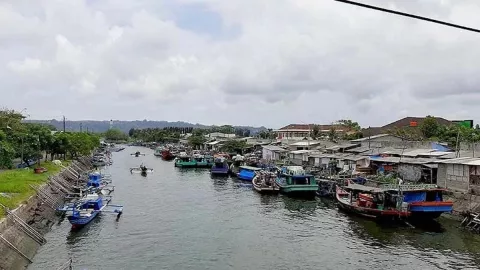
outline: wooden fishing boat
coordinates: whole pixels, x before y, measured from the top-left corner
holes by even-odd
[[[311,197],[315,197],[318,187],[314,176],[310,174],[307,174],[301,166],[287,166],[281,168],[281,171],[277,177],[275,181],[279,187],[281,193],[292,196]]]
[[[228,176],[229,172],[229,167],[227,162],[225,158],[221,157],[217,157],[216,159],[215,157],[215,161],[210,170],[211,175],[224,176]]]
[[[275,194],[279,193],[280,190],[278,186],[276,185],[275,180],[277,176],[275,173],[266,171],[258,171],[252,181],[252,185],[255,190],[260,193],[265,194]]]
[[[339,208],[345,211],[365,217],[375,219],[397,219],[408,218],[411,214],[406,205],[401,203],[402,202],[398,198],[387,193],[382,189],[349,183],[348,185],[344,187],[336,186],[336,198]]]
[[[434,184],[406,184],[402,185],[386,185],[382,186],[382,189],[389,193],[394,194],[402,198],[403,198],[402,203],[408,205],[408,208],[411,213],[410,219],[419,219],[423,220],[428,219],[436,219],[443,213],[450,213],[453,209],[453,201],[443,201],[443,193],[447,190],[440,188]]]
[[[190,156],[184,154],[175,158],[174,165],[175,167],[186,168],[195,168],[197,165],[197,163],[195,159]]]
[[[175,154],[173,154],[171,150],[167,149],[163,149],[161,152],[161,156],[163,160],[168,161],[175,159]]]

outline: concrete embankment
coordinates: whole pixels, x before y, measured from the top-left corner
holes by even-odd
[[[80,158],[79,160],[73,161],[69,167],[63,169],[60,173],[55,176],[50,177],[49,181],[41,187],[35,187],[37,190],[37,195],[33,196],[24,204],[6,214],[6,217],[0,221],[0,269],[24,269],[30,264],[32,259],[40,246],[46,241],[42,236],[47,233],[58,218],[55,213],[55,207],[62,202],[64,197],[78,179],[78,173],[82,173],[92,168],[91,164],[88,158]]]
[[[469,212],[480,212],[480,196],[475,194],[468,193],[455,191],[450,191],[444,196],[444,200],[449,201],[454,201],[453,210],[450,217],[458,219],[463,219],[465,214]]]

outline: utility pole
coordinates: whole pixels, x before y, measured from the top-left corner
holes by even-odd
[[[65,123],[66,120],[64,115],[63,117],[63,131],[65,134],[66,128],[66,121]]]
[[[84,131],[82,129],[82,123],[80,123],[80,132]]]

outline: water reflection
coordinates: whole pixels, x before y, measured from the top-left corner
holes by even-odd
[[[244,182],[229,178],[211,177],[208,169],[195,169],[175,168],[173,164],[154,157],[153,152],[147,149],[139,149],[147,155],[139,158],[131,158],[129,154],[134,150],[114,154],[114,164],[111,168],[116,189],[113,198],[126,207],[124,215],[117,223],[114,217],[105,215],[96,219],[81,231],[69,232],[68,220],[54,227],[46,245],[41,248],[31,269],[56,269],[69,254],[74,255],[75,266],[90,269],[237,269],[386,269],[473,269],[480,265],[480,237],[458,229],[458,222],[442,219],[437,224],[429,224],[429,229],[412,224],[416,227],[380,224],[338,211],[334,200],[325,199],[307,200],[279,195],[262,195],[254,191],[250,182]],[[140,175],[132,175],[125,168],[137,166],[140,161],[153,167],[156,172],[148,175],[146,179],[158,179],[162,181],[140,181]]]

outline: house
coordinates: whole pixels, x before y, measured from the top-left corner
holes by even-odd
[[[276,161],[284,159],[286,156],[286,152],[288,152],[287,150],[277,146],[273,145],[263,145],[262,148],[262,159],[264,159],[268,161],[273,160],[271,161]]]
[[[427,117],[406,117],[401,119],[383,126],[381,127],[370,127],[362,130],[363,137],[373,136],[375,135],[384,134],[396,128],[403,128],[407,127],[416,128],[420,127],[423,122]],[[442,125],[451,125],[453,122],[440,117],[435,117],[438,123]],[[463,123],[465,121],[454,121]]]
[[[370,159],[372,169],[379,172],[386,173],[397,172],[401,179],[412,182],[434,183],[436,182],[437,170],[439,160],[432,158],[418,158],[400,157],[377,155],[379,156],[371,156]]]
[[[393,135],[387,134],[377,134],[379,135],[375,135],[358,139],[352,140],[349,142],[353,143],[360,144],[361,147],[377,148],[386,146],[386,141],[390,145],[394,142],[398,143],[399,144],[403,142],[402,138]]]
[[[348,150],[353,149],[359,146],[360,146],[360,144],[352,143],[347,143],[345,144],[336,145],[326,148],[325,147],[325,151],[329,153],[336,153],[338,152],[342,153]]]
[[[318,152],[314,150],[296,150],[294,151],[290,151],[288,154],[288,159],[292,164],[297,165],[302,165],[309,162],[309,157],[312,153],[313,154]]]
[[[289,147],[290,150],[311,150],[317,147],[321,144],[319,141],[313,141],[304,140],[300,141],[290,144]]]
[[[437,184],[438,186],[462,192],[473,192],[477,195],[480,191],[480,158],[458,158],[447,160],[439,161],[438,165],[437,178]]]
[[[311,137],[311,133],[314,127],[317,126],[319,127],[319,131],[321,135],[326,136],[331,129],[335,129],[336,134],[344,134],[351,131],[350,128],[343,125],[327,125],[305,124],[291,124],[274,131],[277,135],[277,139],[283,139],[300,140]]]
[[[204,136],[211,139],[231,139],[236,137],[236,135],[235,134],[231,134],[216,132],[212,132],[214,133],[211,133]]]

